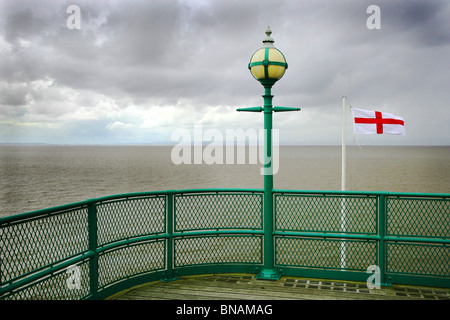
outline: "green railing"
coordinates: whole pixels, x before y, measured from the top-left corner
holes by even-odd
[[[371,275],[367,273],[368,266],[378,266],[382,286],[394,283],[450,287],[450,194],[417,194],[374,192],[308,191],[273,190],[274,216],[273,230],[264,230],[264,191],[259,189],[207,189],[138,193],[110,196],[57,207],[6,217],[0,219],[0,299],[102,299],[131,286],[157,280],[169,281],[184,275],[232,272],[257,273],[264,267],[264,237],[273,237],[274,266],[281,274],[292,276],[364,281]]]

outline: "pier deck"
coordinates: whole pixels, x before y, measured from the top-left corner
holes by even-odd
[[[175,281],[168,282],[156,281],[129,289],[109,297],[109,300],[409,300],[413,299],[424,300],[450,300],[450,289],[400,285],[395,285],[391,287],[382,287],[378,289],[368,289],[366,283],[335,280],[312,279],[292,277],[283,277],[277,281],[256,280],[253,274],[217,274],[210,275],[184,276]]]

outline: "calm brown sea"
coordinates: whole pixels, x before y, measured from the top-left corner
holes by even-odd
[[[41,145],[13,146],[5,145],[0,147],[0,216],[6,216],[108,195],[134,192],[202,188],[263,188],[263,177],[260,173],[261,164],[225,164],[221,165],[195,164],[173,164],[171,157],[172,146],[53,146]],[[348,146],[347,151],[347,190],[364,191],[415,192],[436,193],[450,193],[450,147],[361,147]],[[325,146],[281,146],[280,151],[278,172],[274,177],[274,189],[317,190],[341,190],[341,148]]]

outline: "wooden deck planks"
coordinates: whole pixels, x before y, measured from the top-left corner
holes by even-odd
[[[333,280],[307,279],[290,277],[283,277],[277,281],[255,280],[254,275],[244,274],[220,274],[214,275],[187,276],[171,282],[165,283],[161,281],[153,282],[123,291],[109,298],[111,300],[400,300],[411,299],[450,300],[450,289],[403,286],[383,287],[379,289],[367,289],[366,284],[359,282],[348,282]]]

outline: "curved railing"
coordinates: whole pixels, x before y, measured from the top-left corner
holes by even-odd
[[[376,265],[381,285],[396,283],[450,287],[450,194],[408,194],[404,193],[273,190],[274,230],[264,230],[264,192],[260,189],[204,189],[137,193],[109,196],[57,207],[1,218],[0,223],[0,299],[102,299],[129,287],[155,280],[169,281],[184,275],[233,272],[258,273],[264,266],[264,237],[273,237],[275,267],[282,275],[364,281],[370,276],[366,271]]]

